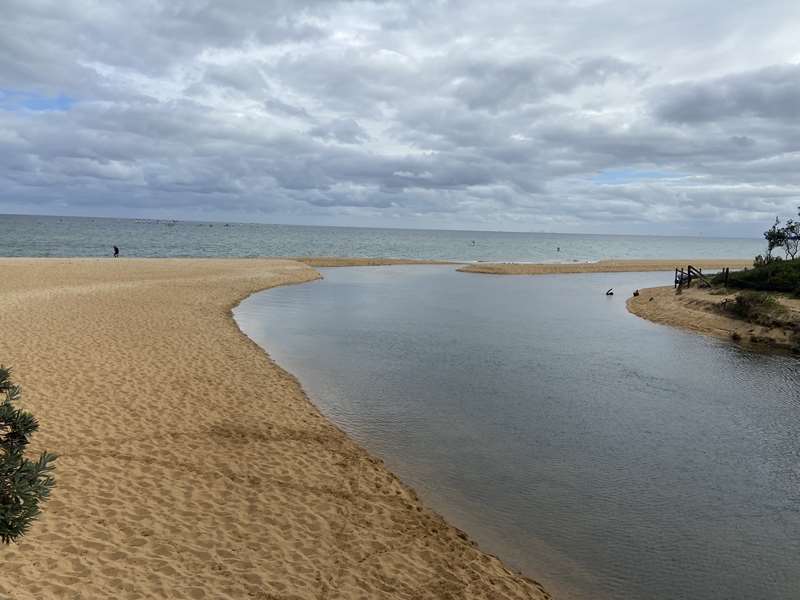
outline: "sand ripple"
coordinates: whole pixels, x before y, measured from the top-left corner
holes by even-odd
[[[27,405],[42,421],[35,445],[58,453],[57,485],[41,519],[19,545],[1,549],[0,596],[15,599],[160,598],[220,599],[359,598],[472,598],[505,599],[548,597],[538,584],[508,571],[496,558],[480,552],[466,536],[420,504],[414,493],[325,419],[309,402],[295,379],[273,363],[237,328],[230,316],[231,306],[256,289],[311,280],[319,274],[305,264],[276,260],[214,260],[0,259],[0,362],[13,366]]]

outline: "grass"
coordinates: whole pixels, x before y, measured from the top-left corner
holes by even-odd
[[[789,293],[800,296],[800,259],[779,261],[765,265],[737,272],[729,272],[728,287],[749,290],[767,291]],[[721,284],[725,281],[721,274],[714,277],[713,284]]]
[[[725,311],[740,319],[770,327],[785,323],[781,318],[787,311],[774,297],[762,292],[746,291],[737,294],[733,301],[725,302],[724,307]]]

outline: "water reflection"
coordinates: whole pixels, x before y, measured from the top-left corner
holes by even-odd
[[[563,598],[788,598],[800,596],[800,471],[797,448],[800,437],[800,370],[794,358],[747,353],[728,343],[655,325],[627,314],[623,301],[630,290],[668,281],[665,273],[500,277],[460,274],[447,267],[407,267],[328,269],[322,282],[266,291],[245,301],[235,313],[241,327],[299,379],[321,409],[419,491],[427,503],[473,535],[484,547],[537,578]],[[605,298],[604,291],[613,285],[618,295]]]

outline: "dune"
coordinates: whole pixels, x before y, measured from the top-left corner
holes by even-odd
[[[15,380],[23,386],[23,403],[42,423],[32,446],[58,453],[56,487],[40,518],[19,544],[1,548],[0,597],[17,600],[62,598],[275,599],[391,598],[540,599],[549,597],[539,584],[510,570],[421,503],[415,493],[320,414],[309,401],[297,380],[270,360],[234,323],[230,309],[255,290],[313,280],[320,275],[312,268],[296,261],[259,259],[0,259],[0,362],[14,369]]]

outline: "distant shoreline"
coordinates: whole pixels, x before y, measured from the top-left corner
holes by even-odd
[[[528,275],[570,273],[630,272],[665,271],[671,271],[676,268],[684,268],[690,264],[698,268],[712,270],[726,268],[738,269],[752,266],[753,259],[608,259],[594,262],[556,263],[471,263],[457,269],[461,272],[501,275]]]

